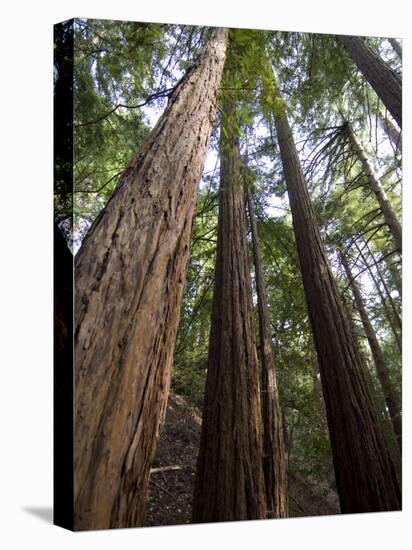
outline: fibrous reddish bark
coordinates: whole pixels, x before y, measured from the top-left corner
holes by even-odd
[[[343,513],[366,512],[400,509],[400,491],[393,466],[373,403],[364,368],[352,337],[350,324],[346,316],[327,258],[311,203],[304,176],[287,118],[283,112],[275,117],[276,126],[284,173],[288,191],[303,282],[319,365],[326,408],[338,492]]]
[[[251,190],[246,186],[246,195],[248,206],[253,246],[257,300],[258,304],[260,344],[261,375],[262,385],[261,393],[263,421],[263,467],[264,471],[268,517],[280,518],[288,516],[288,500],[287,459],[284,438],[283,423],[278,391],[271,334],[270,317],[260,251],[259,240]]]
[[[75,529],[86,529],[136,526],[142,524],[150,466],[154,453],[157,434],[168,395],[174,347],[188,258],[197,187],[215,118],[217,96],[223,70],[228,30],[214,29],[201,55],[172,93],[166,110],[122,178],[117,190],[90,231],[76,259],[75,336]]]
[[[266,518],[265,490],[262,463],[262,442],[259,391],[259,376],[253,318],[252,295],[247,246],[244,194],[240,179],[240,165],[238,137],[229,124],[221,134],[220,147],[220,182],[217,254],[206,387],[193,507],[193,522],[206,522]],[[233,107],[225,105],[224,111],[226,120],[234,115]]]
[[[337,36],[338,41],[346,50],[360,71],[375,91],[398,124],[402,129],[402,84],[400,76],[375,52],[367,45],[362,37],[350,36]]]

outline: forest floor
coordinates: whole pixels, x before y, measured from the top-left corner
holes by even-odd
[[[146,525],[150,526],[159,525],[171,525],[191,523],[191,509],[196,467],[196,462],[200,438],[201,419],[194,409],[188,405],[184,398],[170,392],[167,407],[165,421],[161,431],[157,447],[155,460],[151,469],[172,466],[180,466],[180,470],[152,473],[150,477],[149,500],[146,509]]]
[[[150,476],[149,499],[146,510],[145,526],[175,525],[191,523],[191,508],[196,468],[196,461],[200,438],[201,417],[187,402],[183,397],[171,393],[169,397],[165,419],[158,442],[155,460],[151,470],[173,466],[180,467],[174,470],[155,470]],[[324,483],[296,474],[289,473],[289,483],[290,517],[297,517],[334,514],[340,513],[337,494]]]

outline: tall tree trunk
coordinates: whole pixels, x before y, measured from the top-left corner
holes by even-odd
[[[365,152],[356,136],[350,123],[347,123],[346,128],[348,137],[352,148],[362,166],[364,174],[366,175],[370,187],[374,193],[381,209],[385,220],[390,230],[399,251],[402,252],[402,228],[383,187],[368,158]]]
[[[251,190],[246,186],[245,190],[248,207],[253,246],[260,335],[262,395],[263,429],[263,464],[268,512],[268,517],[288,517],[287,459],[284,439],[283,423],[278,391],[272,342],[269,310],[260,252],[259,240]]]
[[[401,409],[398,396],[390,378],[383,353],[379,344],[376,334],[365,307],[359,286],[353,276],[347,260],[345,256],[341,254],[341,261],[352,289],[353,295],[372,354],[377,374],[382,390],[400,450],[402,450],[402,432]]]
[[[228,30],[215,29],[199,58],[175,89],[164,113],[125,173],[115,193],[90,231],[76,259],[75,344],[75,529],[87,529],[136,526],[142,524],[151,462],[153,458],[159,426],[167,401],[176,333],[188,259],[192,223],[196,200],[196,192],[215,118],[217,96],[223,70]]]
[[[402,62],[402,47],[398,40],[394,38],[388,38],[388,40],[391,46],[397,55],[400,61]]]
[[[284,173],[288,191],[303,281],[318,359],[326,408],[338,492],[343,513],[366,512],[400,509],[400,491],[393,466],[373,403],[364,368],[352,337],[350,324],[346,316],[327,258],[311,203],[302,169],[286,114],[277,114],[275,120]]]
[[[266,518],[266,505],[262,458],[262,441],[259,390],[259,375],[253,317],[252,293],[248,257],[244,195],[240,179],[239,139],[229,121],[234,118],[234,107],[228,98],[224,107],[224,118],[220,141],[220,182],[217,253],[206,387],[193,507],[193,522],[206,522]]]
[[[389,118],[384,116],[380,111],[378,115],[381,125],[388,137],[390,141],[395,152],[398,152],[402,153],[402,136],[401,134]]]
[[[346,311],[349,320],[351,324],[351,329],[353,340],[363,364],[368,366],[368,361],[366,353],[365,354],[366,349],[363,345],[363,338],[365,334],[361,327],[359,327],[355,321],[354,314],[355,306],[352,297],[342,291],[341,295],[341,299]],[[380,417],[383,416],[390,423],[390,417],[381,391],[376,391],[375,385],[371,377],[371,373],[368,367],[364,370],[370,387],[375,409]]]
[[[354,36],[342,36],[337,36],[338,42],[344,47],[360,71],[375,91],[398,124],[402,129],[402,84],[400,76],[390,67],[386,64],[380,56],[367,46],[363,38]]]

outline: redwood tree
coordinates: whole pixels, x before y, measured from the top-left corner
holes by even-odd
[[[349,141],[354,152],[362,166],[363,171],[368,181],[370,187],[375,195],[386,222],[398,248],[399,252],[402,252],[402,229],[398,217],[393,209],[388,197],[379,178],[375,172],[371,163],[368,158],[366,153],[354,132],[351,123],[346,123],[345,127]]]
[[[263,462],[268,512],[268,517],[288,517],[288,509],[287,459],[284,438],[283,424],[276,375],[272,341],[269,310],[263,271],[255,213],[251,190],[247,185],[245,190],[247,199],[252,237],[259,322],[261,372],[262,390],[261,388],[263,421]]]
[[[351,328],[339,296],[338,290],[330,268],[310,199],[305,179],[284,108],[279,97],[275,121],[284,174],[288,191],[293,223],[303,282],[319,365],[326,408],[338,492],[343,513],[366,512],[401,509],[400,492],[394,469],[374,406],[363,365],[351,333]]]
[[[402,129],[402,86],[401,77],[375,52],[368,46],[362,37],[350,36],[343,35],[337,37],[338,42],[344,47],[360,71],[375,91],[398,124]]]
[[[89,232],[76,258],[75,335],[75,529],[86,529],[138,526],[142,524],[151,462],[153,458],[157,434],[168,395],[175,339],[188,259],[192,220],[195,208],[197,187],[215,118],[217,97],[225,58],[227,30],[218,28],[213,31],[202,53],[171,94],[167,108],[119,182],[117,190]]]
[[[388,40],[391,46],[395,52],[398,57],[401,62],[402,60],[402,47],[398,40],[395,38],[388,38]]]
[[[374,284],[376,290],[380,297],[381,303],[385,311],[389,323],[393,331],[395,339],[397,339],[400,352],[402,352],[401,334],[402,332],[402,320],[394,300],[392,297],[390,289],[386,283],[380,268],[379,265],[380,263],[371,249],[368,240],[362,237],[360,245],[355,239],[354,244],[358,252],[359,257],[367,270],[370,277]],[[380,288],[382,284],[383,290]],[[373,271],[372,267],[376,268]],[[369,257],[366,256],[367,253]]]
[[[382,127],[386,133],[394,150],[395,153],[399,152],[402,153],[402,136],[401,134],[387,115],[385,116],[380,110],[378,113],[378,117],[380,121]]]
[[[265,489],[262,462],[262,442],[259,391],[259,375],[253,317],[252,293],[248,257],[244,194],[240,179],[239,137],[232,123],[235,109],[228,98],[224,107],[224,118],[220,141],[220,182],[217,254],[206,385],[203,412],[201,438],[198,458],[193,507],[193,522],[204,522],[255,519],[266,517]]]
[[[382,350],[365,306],[359,286],[353,275],[347,259],[341,252],[340,257],[354,296],[356,307],[359,313],[365,334],[367,338],[384,398],[390,417],[400,450],[402,447],[402,432],[401,409],[398,395],[392,382],[390,376]]]

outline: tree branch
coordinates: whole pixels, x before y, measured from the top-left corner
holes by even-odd
[[[168,98],[173,91],[174,91],[175,87],[172,87],[149,95],[146,100],[142,103],[135,105],[130,105],[119,103],[113,108],[109,111],[103,115],[96,119],[74,125],[74,128],[84,127],[89,125],[98,123],[108,117],[120,108],[135,109],[140,108],[146,105],[155,99],[167,96]]]

